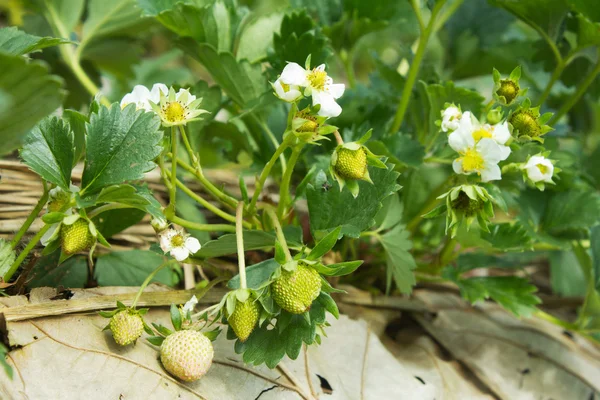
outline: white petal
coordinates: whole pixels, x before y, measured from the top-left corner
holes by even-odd
[[[182,309],[183,313],[186,314],[187,314],[188,311],[191,312],[193,311],[195,306],[198,304],[198,300],[196,296],[194,294],[191,299],[186,302]]]
[[[169,91],[168,87],[164,84],[160,83],[155,83],[150,91],[150,93],[149,100],[157,104],[160,100],[160,96],[161,92],[165,95],[167,95]]]
[[[200,250],[201,246],[197,238],[192,237],[188,237],[185,241],[184,246],[189,250],[191,254],[193,254]]]
[[[136,109],[142,109],[149,110],[149,105],[147,102],[150,95],[150,91],[146,87],[142,85],[135,85],[131,93],[125,95],[121,101],[120,105],[122,108],[129,104],[133,103],[136,104]]]
[[[169,229],[160,233],[159,238],[160,246],[161,248],[165,253],[170,251],[172,248],[171,239],[178,233],[173,229]]]
[[[544,180],[544,176],[540,170],[537,166],[538,165],[534,165],[527,168],[526,169],[527,175],[530,180],[535,183]]]
[[[171,249],[170,254],[178,261],[183,261],[188,258],[189,254],[189,250],[182,246],[180,247],[176,247]]]
[[[454,160],[452,165],[453,167],[454,172],[458,174],[465,174],[465,172],[463,168],[463,163],[462,159],[459,158]]]
[[[475,143],[470,129],[464,129],[464,126],[460,125],[457,129],[448,136],[448,142],[451,148],[457,152],[463,152],[467,149],[473,147]]]
[[[283,83],[291,85],[302,86],[308,86],[307,71],[298,64],[296,63],[288,63],[282,72],[280,79]]]
[[[535,155],[537,156],[532,156],[525,165],[525,168],[527,168],[535,166],[539,164],[544,164],[542,163],[546,160],[545,157]]]
[[[288,90],[286,91],[282,84],[281,77],[272,84],[273,89],[274,89],[277,96],[281,99],[287,102],[293,102],[299,99],[302,95],[302,94],[296,85],[288,85]]]
[[[487,182],[493,180],[500,180],[501,178],[501,171],[499,167],[496,163],[486,162],[484,168],[481,172],[481,178],[482,182]]]
[[[462,114],[458,108],[454,106],[450,106],[448,107],[442,111],[442,117],[445,118],[449,118],[447,119],[453,118],[460,119]]]
[[[176,96],[177,100],[181,102],[182,104],[187,105],[195,100],[196,100],[196,96],[192,95],[187,89],[180,89]]]
[[[336,117],[340,115],[342,111],[342,108],[336,102],[333,96],[326,92],[313,90],[312,96],[313,100],[313,106],[317,104],[321,105],[318,115],[326,117]]]
[[[496,142],[502,145],[504,145],[510,138],[511,137],[507,122],[505,120],[505,122],[497,124],[492,127],[493,137]]]
[[[482,156],[486,162],[489,162],[497,164],[500,161],[505,160],[509,156],[511,151],[509,147],[500,145],[493,140],[489,138],[483,138],[478,142],[476,147],[478,151]]]
[[[336,99],[340,98],[343,94],[345,90],[345,85],[343,84],[333,84],[329,85],[326,85],[324,89],[328,92]]]

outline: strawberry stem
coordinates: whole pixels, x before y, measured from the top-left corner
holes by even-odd
[[[339,146],[344,144],[344,142],[338,130],[336,130],[333,132],[336,140]]]
[[[238,258],[238,262],[240,281],[240,289],[246,289],[247,287],[245,269],[245,256],[244,252],[243,231],[243,222],[244,202],[239,200],[236,211],[236,238]]]
[[[173,259],[172,259],[165,262],[160,265],[151,273],[150,273],[140,287],[137,294],[136,295],[131,306],[132,309],[136,309],[135,308],[140,297],[143,291],[158,272],[164,268],[164,267],[173,263],[177,261]]]
[[[277,216],[275,212],[271,206],[266,206],[265,210],[273,222],[276,232],[277,239],[284,250],[286,261],[292,261],[292,257],[285,238],[281,225]]]

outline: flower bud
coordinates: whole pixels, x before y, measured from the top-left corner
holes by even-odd
[[[157,234],[167,229],[169,225],[166,219],[159,217],[153,217],[151,221],[151,225]]]
[[[517,137],[527,136],[532,137],[537,137],[541,135],[541,127],[535,115],[531,110],[525,109],[521,109],[511,115],[509,121],[517,133]]]
[[[499,97],[504,97],[505,101],[507,105],[512,103],[516,98],[519,94],[520,89],[518,83],[514,82],[509,79],[504,79],[500,81],[500,87],[494,93]]]
[[[487,123],[491,125],[495,125],[501,122],[503,117],[503,113],[501,107],[498,107],[498,108],[490,110],[487,114],[486,119]]]

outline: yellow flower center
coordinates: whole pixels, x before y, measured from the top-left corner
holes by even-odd
[[[182,235],[178,234],[171,239],[171,245],[174,247],[182,247],[185,241],[184,237]]]
[[[539,169],[542,174],[544,174],[548,173],[549,169],[548,167],[542,164],[536,164],[537,168]]]
[[[465,151],[462,158],[463,166],[463,170],[468,173],[475,171],[479,171],[483,168],[484,164],[484,160],[480,153],[476,149],[470,148]]]
[[[323,90],[326,81],[327,75],[328,74],[324,71],[315,69],[314,69],[308,74],[307,79],[309,80],[310,84],[311,87],[318,90]]]
[[[288,84],[284,84],[286,83],[281,82],[281,87],[282,87],[284,92],[286,93],[289,92],[290,88],[290,85]]]
[[[175,102],[171,102],[166,105],[163,109],[166,120],[170,122],[179,122],[185,120],[185,107],[176,101]]]
[[[488,131],[482,127],[472,133],[472,136],[475,141],[476,142],[477,142],[483,138],[492,138],[492,136],[491,132]]]

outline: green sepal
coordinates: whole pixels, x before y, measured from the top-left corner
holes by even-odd
[[[172,324],[175,330],[177,331],[181,330],[182,322],[182,317],[181,313],[179,309],[176,305],[172,304],[171,303],[170,310],[170,315]]]
[[[44,214],[42,217],[42,221],[47,224],[52,224],[61,222],[65,217],[66,215],[62,212],[49,212],[51,213]]]
[[[151,324],[158,333],[164,336],[168,336],[172,334],[174,332],[169,329],[165,327],[162,325],[157,324],[153,322]]]
[[[115,310],[111,311],[100,311],[96,312],[99,313],[97,314],[105,318],[112,318],[116,313],[120,311],[121,310]]]
[[[153,336],[146,338],[146,340],[153,345],[160,347],[165,339],[165,337],[159,336]]]

